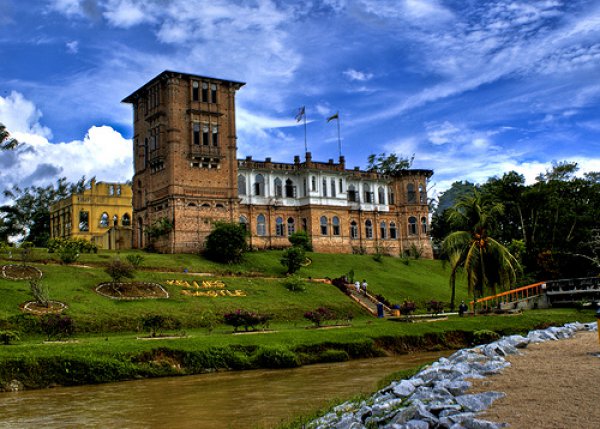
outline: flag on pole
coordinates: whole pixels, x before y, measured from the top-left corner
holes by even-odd
[[[297,122],[300,122],[305,115],[305,106],[302,106],[302,107],[298,109],[298,113],[296,114],[295,118]]]
[[[327,122],[329,122],[335,119],[338,119],[339,121],[339,112],[335,112],[337,113],[333,115],[328,118],[327,117]]]

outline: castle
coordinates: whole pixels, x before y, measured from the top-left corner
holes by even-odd
[[[423,257],[433,257],[429,234],[426,181],[434,173],[430,170],[418,169],[404,170],[392,177],[358,169],[347,169],[343,155],[338,161],[316,162],[308,151],[303,160],[297,155],[292,163],[273,162],[270,158],[254,161],[251,156],[238,161],[235,116],[235,94],[245,83],[165,70],[122,101],[133,105],[134,135],[133,219],[134,223],[133,248],[144,248],[149,244],[147,230],[159,220],[167,220],[173,227],[153,243],[158,251],[172,253],[200,252],[215,221],[238,222],[245,225],[250,234],[249,243],[253,249],[282,248],[290,245],[287,236],[302,229],[310,235],[315,251],[331,253],[381,253],[399,256],[410,251],[417,252]]]

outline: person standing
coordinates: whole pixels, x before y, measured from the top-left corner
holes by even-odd
[[[359,281],[357,280],[354,285],[355,285],[356,293],[359,294],[361,289],[361,286]]]
[[[468,308],[464,301],[461,301],[461,303],[458,308],[458,312],[460,317],[463,317],[465,313],[468,309]]]
[[[362,291],[365,296],[367,295],[367,289],[368,285],[366,281],[366,279],[363,279],[361,287]]]

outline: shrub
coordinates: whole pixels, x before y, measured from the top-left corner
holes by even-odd
[[[56,314],[45,314],[40,319],[40,327],[42,332],[46,334],[48,340],[56,339],[59,340],[73,335],[75,331],[73,320],[69,316]]]
[[[481,330],[473,332],[473,342],[472,340],[473,345],[486,344],[497,340],[501,337],[499,334],[493,331],[487,330]]]
[[[328,349],[324,351],[319,355],[319,362],[344,362],[350,360],[348,353],[344,350]]]
[[[155,337],[161,333],[165,329],[177,329],[181,326],[180,322],[167,316],[165,316],[158,314],[148,314],[143,316],[142,317],[141,322],[143,329],[149,331],[151,337]]]
[[[38,279],[30,279],[30,289],[34,299],[36,303],[41,306],[48,307],[49,305],[49,291],[47,287]]]
[[[23,241],[19,247],[19,255],[21,260],[23,264],[26,264],[31,258],[33,250],[33,243],[28,241]]]
[[[257,351],[254,357],[255,362],[259,367],[266,368],[272,368],[276,369],[281,368],[292,368],[300,366],[300,360],[295,353],[284,347],[280,346],[268,346],[270,347],[261,346]]]
[[[316,327],[320,327],[323,322],[329,320],[336,320],[337,318],[336,314],[331,310],[325,307],[321,307],[314,311],[306,312],[303,317],[312,322]]]
[[[53,238],[48,241],[47,247],[48,249],[48,253],[59,253],[59,249],[67,247],[73,249],[78,253],[97,253],[98,249],[97,245],[83,238]]]
[[[15,331],[1,330],[0,333],[0,342],[4,345],[9,345],[11,342],[20,340],[19,334]]]
[[[291,234],[288,238],[289,242],[291,243],[293,247],[299,247],[307,251],[312,251],[313,249],[310,237],[306,231],[298,231]]]
[[[126,256],[126,260],[136,269],[140,267],[144,260],[144,256],[137,254],[131,254]]]
[[[284,251],[280,260],[281,264],[287,269],[286,274],[292,274],[298,271],[306,260],[305,252],[303,248],[294,246],[289,248]]]
[[[124,262],[119,259],[113,259],[105,269],[105,272],[111,277],[113,282],[117,283],[124,278],[128,278],[130,279],[134,277],[134,267],[128,262]]]
[[[200,319],[200,327],[206,328],[209,335],[218,324],[219,320],[215,314],[210,310],[206,310],[202,312]]]
[[[239,262],[242,258],[244,253],[247,249],[247,245],[246,240],[248,233],[244,226],[234,223],[216,222],[213,230],[208,236],[205,243],[205,254],[208,258],[219,262],[232,263]]]
[[[297,276],[292,276],[287,278],[283,281],[284,288],[285,286],[289,291],[296,292],[303,292],[306,290],[305,283],[303,279]]]
[[[234,332],[237,332],[238,328],[243,326],[247,332],[250,327],[254,331],[258,325],[262,326],[263,328],[267,327],[270,320],[271,320],[272,316],[266,315],[261,315],[257,313],[251,312],[244,310],[239,309],[232,313],[228,313],[224,315],[224,323],[234,327]]]
[[[62,263],[67,264],[76,262],[80,254],[75,247],[67,246],[63,247],[60,247],[57,252]]]

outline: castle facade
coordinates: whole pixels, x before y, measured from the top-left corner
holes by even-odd
[[[291,163],[274,162],[270,160],[237,159],[235,116],[235,94],[245,83],[169,71],[164,71],[122,101],[132,104],[134,113],[133,248],[143,248],[149,245],[148,230],[159,221],[167,220],[173,228],[150,243],[160,251],[172,253],[201,251],[215,221],[238,222],[245,225],[250,234],[249,243],[253,248],[264,249],[289,247],[288,236],[297,231],[306,231],[311,237],[315,251],[333,253],[378,253],[401,255],[407,252],[417,252],[423,257],[432,257],[429,229],[426,184],[433,171],[412,169],[402,171],[392,177],[358,169],[346,169],[344,157],[326,162],[313,161],[310,152],[302,159],[297,155]]]

